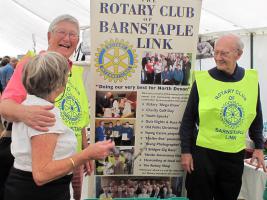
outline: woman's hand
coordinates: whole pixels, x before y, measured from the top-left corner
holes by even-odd
[[[106,140],[108,141],[103,141],[92,144],[91,144],[86,148],[88,156],[88,159],[95,160],[101,160],[106,158],[115,147],[115,143],[110,140]]]

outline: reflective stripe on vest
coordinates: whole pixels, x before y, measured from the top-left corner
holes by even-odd
[[[258,95],[258,76],[256,70],[245,70],[245,74],[242,80],[235,82],[224,82],[213,79],[207,71],[196,72],[196,80],[199,96],[199,130],[196,144],[199,146],[224,152],[234,153],[243,150],[245,146],[246,133],[250,126],[256,115],[256,110]]]

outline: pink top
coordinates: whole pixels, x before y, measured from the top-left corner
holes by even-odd
[[[9,99],[13,100],[19,104],[21,104],[26,98],[27,92],[22,82],[22,73],[24,65],[32,58],[30,57],[26,57],[20,61],[17,65],[16,68],[3,93],[1,99]],[[72,63],[70,60],[68,60],[70,68],[71,70]]]
[[[17,64],[16,68],[3,93],[1,99],[11,99],[20,104],[21,103],[25,100],[27,93],[22,82],[22,71],[25,64],[29,61],[30,57],[26,57],[26,58],[22,60]]]

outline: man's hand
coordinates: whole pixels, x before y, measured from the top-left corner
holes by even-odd
[[[49,111],[55,107],[52,105],[48,105],[46,106],[24,106],[24,112],[22,113],[20,118],[22,122],[34,129],[40,131],[48,131],[48,127],[50,127],[54,125],[55,123],[55,115]]]
[[[185,154],[181,154],[181,164],[183,168],[186,172],[190,173],[194,170],[193,161],[192,154],[188,153],[183,153]]]
[[[263,151],[262,149],[254,149],[254,151],[252,157],[250,161],[251,164],[256,161],[257,163],[256,169],[260,168],[261,167],[262,167],[264,172],[266,172],[267,171],[266,168],[264,160],[264,156]]]

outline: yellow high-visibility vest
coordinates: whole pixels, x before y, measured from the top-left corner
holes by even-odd
[[[83,82],[83,67],[73,65],[71,71],[71,75],[68,79],[68,83],[67,84],[65,90],[56,100],[55,104],[60,110],[61,117],[65,125],[72,129],[75,133],[77,140],[78,144],[77,149],[79,152],[82,148],[82,135],[81,130],[88,125],[89,121],[89,106],[85,88]]]
[[[250,126],[256,115],[256,110],[258,95],[258,76],[256,70],[246,70],[243,79],[237,82],[224,82],[216,80],[210,76],[207,71],[196,72],[196,80],[199,96],[199,130],[196,145],[199,146],[224,152],[234,153],[243,150],[245,146],[246,133]]]

